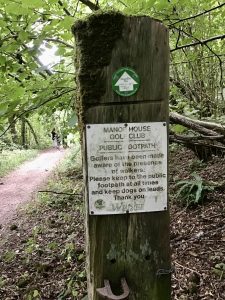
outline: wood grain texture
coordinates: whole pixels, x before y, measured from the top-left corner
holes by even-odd
[[[167,99],[168,87],[168,54],[169,52],[167,30],[161,23],[151,19],[148,17],[127,17],[125,20],[121,39],[118,40],[112,52],[111,62],[114,62],[102,70],[101,78],[104,78],[106,87],[105,93],[98,102],[106,103],[109,102],[127,102],[147,100],[160,100]],[[112,76],[115,71],[122,67],[126,67],[126,66],[134,69],[141,78],[141,87],[135,95],[128,97],[121,97],[113,92],[112,87]],[[89,103],[95,103],[95,99],[89,99]]]
[[[82,103],[83,117],[83,125],[90,124],[131,122],[147,122],[168,121],[168,68],[169,62],[168,31],[161,23],[146,17],[125,17],[122,34],[116,42],[112,52],[110,64],[102,69],[100,77],[105,83],[105,94],[99,99],[89,99]],[[103,287],[103,279],[109,279],[114,293],[120,294],[120,278],[125,277],[131,290],[129,300],[170,300],[170,274],[157,276],[158,269],[170,269],[169,230],[169,211],[102,216],[89,215],[87,206],[86,226],[87,230],[87,264],[89,300],[100,300],[95,288]],[[139,90],[135,95],[128,97],[120,97],[113,92],[111,86],[112,74],[118,69],[127,66],[133,68],[139,75],[141,79],[141,85]],[[85,131],[84,134],[84,146],[83,150],[84,162],[84,174],[86,190],[86,199],[88,203],[88,187],[85,142]]]
[[[162,100],[167,98],[168,88],[167,90],[168,78],[168,65],[167,67],[168,59],[168,45],[167,30],[161,23],[151,19],[148,17],[131,17],[125,19],[122,37],[117,43],[112,53],[112,64],[108,66],[105,71],[106,77],[106,92],[102,100],[103,102],[107,102],[111,100],[120,102],[150,100]],[[111,83],[112,74],[122,66],[128,66],[132,68],[137,72],[141,79],[141,85],[139,90],[135,95],[125,98],[115,94],[112,90]]]

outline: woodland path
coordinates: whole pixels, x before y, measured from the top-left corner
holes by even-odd
[[[49,149],[40,153],[35,159],[31,161],[27,161],[14,171],[8,175],[0,179],[0,227],[4,227],[16,214],[18,206],[31,200],[32,200],[34,195],[37,190],[45,181],[57,164],[64,156],[66,152],[65,150]]]

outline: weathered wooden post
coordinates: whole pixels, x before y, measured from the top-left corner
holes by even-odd
[[[170,300],[170,260],[169,237],[169,216],[167,202],[167,138],[168,116],[168,30],[158,21],[145,16],[137,17],[127,17],[115,12],[93,14],[85,20],[79,21],[73,27],[76,43],[76,59],[75,64],[77,75],[77,111],[83,138],[83,152],[87,213],[87,254],[88,300],[100,300],[105,292],[106,299],[124,299],[121,297],[107,296],[107,288],[103,289],[105,279],[109,280],[113,294],[121,295],[121,279],[125,278],[130,290],[129,300]],[[126,298],[127,288],[124,286]]]

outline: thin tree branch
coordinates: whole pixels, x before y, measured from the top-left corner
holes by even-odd
[[[73,16],[74,18],[76,14],[79,6],[79,0],[77,0],[77,1],[74,13],[73,12]]]
[[[205,45],[214,56],[218,59],[220,68],[220,85],[222,88],[223,84],[223,62],[220,56],[210,47],[209,47],[207,43],[205,43]],[[179,28],[179,29],[175,27],[172,27],[175,29],[179,31],[179,35],[181,31],[182,32],[186,35],[190,37],[195,39],[197,42],[202,43],[202,41],[183,30]],[[222,94],[221,92],[222,98],[223,101],[224,99],[223,92]],[[184,47],[182,50],[184,51]],[[225,34],[224,37],[222,38],[225,38]]]
[[[99,5],[98,4],[98,3],[95,4],[89,0],[80,0],[80,2],[89,7],[92,11],[96,11],[100,9]]]
[[[75,75],[75,73],[67,72],[57,70],[53,70],[53,73],[57,73],[71,75]]]
[[[24,111],[15,118],[13,122],[8,125],[8,126],[3,132],[0,136],[0,138],[10,129],[14,122],[15,122],[19,119],[25,114],[29,112],[37,109],[49,102],[51,101],[59,98],[65,94],[69,93],[73,91],[74,91],[76,90],[71,88],[70,90],[65,91],[58,95],[51,97],[45,101],[36,106],[30,108]]]
[[[21,46],[28,51],[31,56],[36,62],[37,64],[43,68],[48,75],[52,75],[52,72],[43,65],[39,58],[34,55],[30,54],[31,50],[26,44],[22,43]],[[21,64],[26,65],[26,63],[23,59],[21,52],[18,52],[15,57],[18,61],[20,65]],[[14,40],[17,41],[18,35],[19,34],[15,34],[11,29],[10,26],[7,26],[7,28],[10,32],[11,33]],[[37,72],[45,79],[47,78],[46,75],[41,72]]]
[[[9,76],[15,80],[23,85],[22,82],[17,76],[10,73],[8,73]]]
[[[92,11],[96,11],[100,9],[100,6],[99,8],[98,2],[95,4],[89,0],[80,0],[78,1],[89,7]],[[65,8],[63,2],[60,0],[58,2],[58,3],[63,9],[65,13],[69,16],[72,16],[70,12]]]
[[[197,271],[193,269],[191,269],[178,263],[177,261],[173,262],[178,266],[182,268],[190,271],[190,272],[198,274],[200,277],[203,275],[201,274]]]
[[[202,58],[197,58],[194,60],[189,60],[178,62],[173,62],[169,65],[175,65],[186,64],[190,62],[194,62],[198,60],[204,60],[210,58],[215,57],[215,55],[207,55],[209,56],[200,57]],[[225,54],[217,54],[217,56],[221,57],[225,56]]]
[[[193,47],[199,45],[205,45],[209,42],[215,41],[216,40],[221,39],[221,40],[225,38],[225,34],[217,36],[215,36],[204,40],[200,40],[189,44],[178,46],[173,49],[170,50],[170,52],[172,52],[186,48],[191,47]],[[177,27],[176,29],[178,30]]]
[[[77,195],[78,196],[82,196],[82,193],[69,193],[59,192],[48,190],[40,190],[37,192],[42,193],[52,193],[62,195],[67,195],[72,196]]]
[[[181,35],[181,31],[179,30],[177,39],[176,44],[175,48],[176,47],[178,47],[179,42]]]
[[[57,43],[62,44],[69,48],[74,49],[74,46],[70,45],[70,44],[62,40],[55,38],[45,38],[44,40],[46,41],[53,42]]]
[[[189,17],[182,19],[173,23],[169,25],[169,27],[173,26],[181,22],[183,22],[191,19],[196,18],[203,15],[208,13],[212,11],[220,8],[224,6],[225,4],[225,2],[221,4],[208,10],[205,10],[205,11]]]
[[[58,3],[63,9],[67,16],[72,16],[69,11],[65,8],[63,2],[60,0],[58,2]]]
[[[120,3],[127,8],[128,8],[127,3],[126,5],[123,1],[119,0],[117,1]]]

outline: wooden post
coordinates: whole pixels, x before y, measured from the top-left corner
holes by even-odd
[[[158,130],[159,126],[168,124],[168,68],[169,62],[168,31],[162,23],[146,16],[136,17],[127,17],[115,12],[93,14],[84,21],[78,21],[73,27],[76,43],[76,51],[75,66],[77,74],[77,112],[79,119],[80,129],[83,134],[83,157],[87,212],[86,221],[88,300],[98,300],[102,299],[95,290],[104,286],[104,278],[109,280],[114,294],[121,294],[121,278],[125,277],[130,289],[129,300],[166,300],[171,299],[169,231],[169,214],[167,206],[163,209],[151,208],[147,211],[134,213],[135,208],[130,204],[131,209],[118,214],[103,212],[101,215],[101,209],[111,196],[106,196],[104,193],[118,193],[118,198],[122,196],[134,197],[131,190],[126,194],[121,192],[121,186],[116,192],[115,183],[136,185],[137,181],[137,174],[135,170],[128,171],[127,175],[134,175],[135,180],[126,179],[123,168],[118,169],[122,180],[118,180],[111,176],[110,166],[115,162],[115,154],[118,149],[122,150],[121,156],[126,157],[120,161],[124,163],[129,158],[129,166],[135,167],[132,157],[123,152],[124,142],[113,143],[112,160],[111,165],[109,160],[109,147],[104,148],[108,141],[99,145],[103,132],[109,130],[91,124],[106,124],[105,128],[113,128],[119,131],[118,126],[130,126],[135,122],[139,126],[150,126],[151,130]],[[154,172],[152,165],[145,165],[146,160],[144,155],[137,159],[138,164],[144,165],[140,170],[141,174],[151,177]],[[123,91],[120,96],[116,91],[119,84],[113,80],[121,71],[122,66],[127,70],[128,76],[119,87]],[[98,201],[99,206],[99,213],[92,211],[88,203],[95,197],[95,193],[103,193]],[[165,194],[166,188],[161,187],[163,178],[156,180],[157,190],[163,189]],[[105,154],[96,156],[95,146],[105,150]],[[133,82],[135,89],[131,96],[125,96]],[[154,184],[153,179],[140,181],[140,188],[144,184]],[[155,133],[144,133],[143,127],[137,131],[144,137]],[[93,128],[92,135],[86,136],[89,128]],[[151,201],[152,190],[150,186],[148,197]],[[167,162],[163,161],[163,165],[165,176]],[[97,159],[95,167],[91,159],[93,149],[93,160]],[[109,184],[107,189],[101,188],[105,183]],[[163,141],[167,144],[167,133]],[[129,73],[130,69],[135,71],[133,75]],[[133,193],[138,196],[138,188]],[[141,148],[140,155],[146,151]],[[96,174],[91,173],[96,167]],[[118,143],[123,147],[117,149]],[[135,80],[135,74],[140,77]],[[145,140],[141,145],[147,145]],[[127,129],[122,129],[124,134]],[[113,194],[113,199],[117,199]]]

